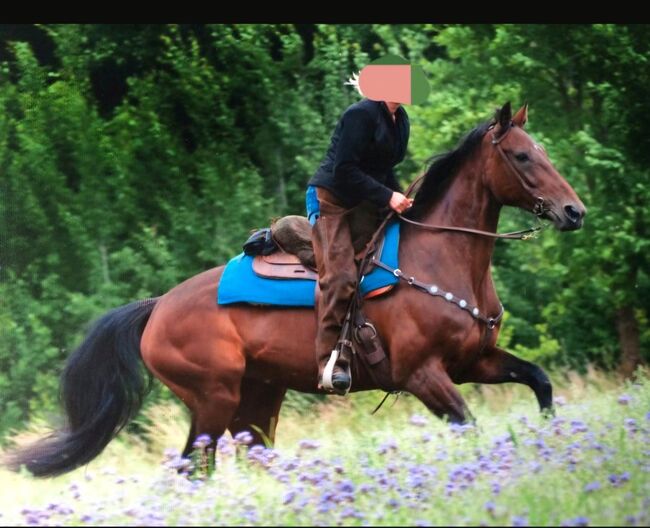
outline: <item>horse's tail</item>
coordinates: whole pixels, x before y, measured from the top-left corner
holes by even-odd
[[[35,476],[56,476],[72,470],[89,462],[102,452],[110,441],[138,412],[151,386],[152,377],[141,362],[140,343],[143,330],[158,299],[147,299],[119,307],[107,313],[94,323],[83,342],[69,357],[61,377],[61,398],[67,419],[66,426],[32,445],[14,452],[4,462],[13,469],[19,469],[22,464]]]

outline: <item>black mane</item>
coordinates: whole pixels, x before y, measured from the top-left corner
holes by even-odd
[[[430,205],[439,197],[457,172],[462,163],[468,158],[480,142],[490,126],[494,125],[496,120],[492,119],[477,126],[465,136],[454,149],[446,153],[433,156],[430,160],[430,165],[415,196],[413,205],[408,211],[408,217],[415,219],[419,218],[428,210]]]

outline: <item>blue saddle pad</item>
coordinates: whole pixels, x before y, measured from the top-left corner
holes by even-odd
[[[271,279],[258,276],[252,269],[253,257],[241,253],[228,262],[222,275],[218,288],[218,304],[223,305],[238,303],[248,303],[287,306],[314,307],[315,303],[315,279]],[[397,219],[387,224],[380,260],[391,267],[398,268],[398,251],[400,228],[400,223]],[[371,272],[362,277],[360,288],[363,295],[376,289],[397,283],[399,279],[389,272],[375,266]]]

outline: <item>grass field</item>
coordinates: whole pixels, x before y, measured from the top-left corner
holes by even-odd
[[[429,414],[413,396],[391,397],[375,416],[369,415],[383,394],[366,393],[334,398],[303,410],[285,409],[281,415],[275,448],[244,448],[245,439],[223,438],[217,449],[218,469],[213,475],[186,478],[175,471],[182,462],[169,448],[183,446],[188,428],[185,413],[175,405],[155,406],[147,412],[154,426],[147,432],[148,443],[136,436],[120,435],[92,464],[57,479],[37,480],[27,475],[0,470],[0,525],[409,525],[566,525],[650,525],[650,381],[646,374],[627,384],[591,371],[587,376],[551,376],[556,385],[557,417],[545,420],[539,415],[532,391],[524,387],[462,387],[477,422],[475,426],[452,427]],[[36,426],[15,438],[21,444],[40,428]]]

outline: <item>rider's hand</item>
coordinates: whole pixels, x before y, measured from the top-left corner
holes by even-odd
[[[414,199],[407,198],[404,194],[395,191],[392,195],[388,205],[392,209],[398,213],[402,213],[412,205]]]

